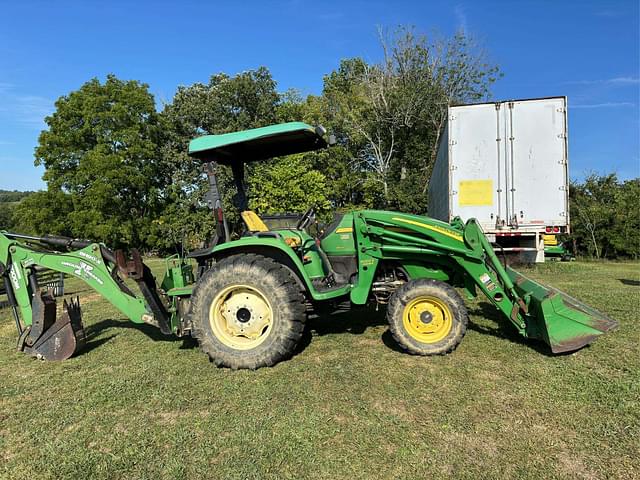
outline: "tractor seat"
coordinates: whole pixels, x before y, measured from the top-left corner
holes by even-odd
[[[241,212],[241,216],[246,226],[248,231],[252,233],[269,232],[269,229],[262,219],[253,211],[249,210]]]
[[[279,233],[274,231],[270,231],[268,226],[264,222],[255,212],[249,210],[241,212],[241,216],[247,228],[246,236],[252,236],[262,238],[270,238],[283,239],[283,236]],[[285,243],[291,247],[295,247],[300,245],[300,241],[290,237],[284,238]]]

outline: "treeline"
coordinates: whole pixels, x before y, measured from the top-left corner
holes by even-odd
[[[27,191],[18,191],[14,190],[12,191],[0,189],[0,229],[10,230],[13,226],[15,221],[14,218],[14,214],[15,208],[18,202],[35,192]]]
[[[596,258],[640,258],[640,177],[620,182],[615,174],[603,175],[591,174],[581,183],[573,182],[570,188],[570,208],[572,235],[580,254]]]
[[[640,178],[620,181],[615,174],[601,175],[591,174],[583,182],[573,181],[570,188],[571,235],[566,240],[575,245],[577,252],[580,256],[598,259],[640,258]],[[304,162],[296,158],[289,162],[278,162],[269,168],[270,181],[253,184],[253,207],[263,211],[300,211],[308,203],[323,206],[329,197],[323,189],[327,186],[326,178],[316,170],[306,170]],[[24,229],[25,221],[20,215],[33,212],[36,204],[24,205],[16,215],[17,203],[35,192],[0,191],[0,230],[14,230],[29,233],[51,233],[53,229],[40,231]],[[316,197],[307,198],[303,186],[316,183]],[[280,209],[270,208],[264,198],[270,198]],[[276,178],[285,179],[284,187],[273,183]],[[255,178],[265,178],[258,172],[254,172]],[[209,216],[204,209],[206,217],[202,220],[208,221]],[[34,198],[38,198],[43,194],[39,191]],[[278,199],[275,192],[280,192],[282,196]],[[63,230],[54,233],[69,233]]]
[[[12,190],[14,191],[4,190],[0,189],[0,203],[13,203],[18,202],[29,195],[35,192],[27,191],[22,191]]]

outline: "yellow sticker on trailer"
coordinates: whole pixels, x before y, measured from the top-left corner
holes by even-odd
[[[493,182],[490,178],[485,180],[463,180],[459,182],[459,187],[458,191],[459,195],[459,206],[489,206],[493,205]]]

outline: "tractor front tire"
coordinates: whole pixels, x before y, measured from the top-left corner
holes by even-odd
[[[199,280],[193,296],[191,310],[192,334],[198,341],[201,348],[217,366],[235,369],[254,369],[273,365],[291,356],[303,334],[306,317],[305,297],[297,280],[289,269],[269,258],[253,254],[244,254],[228,257],[216,263]]]
[[[387,319],[393,337],[401,348],[414,355],[442,355],[452,352],[462,340],[465,334],[468,321],[468,314],[463,300],[454,288],[446,283],[429,279],[416,279],[408,282],[398,289],[391,297],[387,311]]]

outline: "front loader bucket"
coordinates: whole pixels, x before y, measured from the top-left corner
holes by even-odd
[[[18,348],[36,358],[45,360],[56,361],[67,359],[83,348],[85,344],[85,334],[82,323],[79,299],[67,301],[63,303],[62,315],[56,319],[56,301],[50,293],[42,293],[34,297],[32,306],[33,315],[31,328],[26,329],[20,339]]]
[[[524,299],[528,306],[527,321],[527,336],[533,338],[539,338],[549,345],[553,353],[563,353],[577,350],[592,342],[599,336],[618,326],[617,322],[609,317],[554,288],[540,284],[512,269],[507,266],[507,272],[513,283],[518,294]]]

